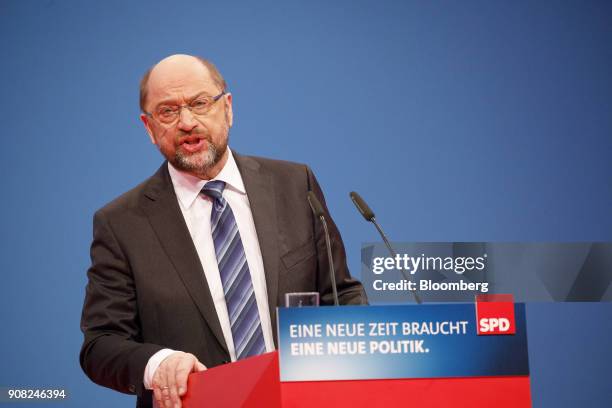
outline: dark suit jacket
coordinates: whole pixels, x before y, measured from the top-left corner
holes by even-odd
[[[226,362],[230,359],[203,270],[180,209],[165,162],[152,177],[99,210],[94,217],[94,235],[91,251],[92,264],[88,271],[88,279],[81,323],[84,339],[80,355],[81,366],[92,381],[119,391],[138,395],[138,406],[151,406],[151,392],[144,389],[143,380],[144,369],[150,357],[165,347],[192,353],[209,368]],[[249,199],[263,259],[274,338],[276,344],[276,307],[283,305],[285,292],[320,291],[322,304],[333,304],[323,229],[313,216],[306,199],[308,190],[313,190],[325,207],[321,190],[312,172],[305,165],[234,154]],[[351,278],[346,263],[344,246],[335,224],[328,218],[339,294],[341,303],[364,304],[366,300],[362,285]]]

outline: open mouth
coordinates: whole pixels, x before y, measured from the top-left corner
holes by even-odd
[[[180,146],[188,152],[192,153],[200,150],[206,143],[206,139],[200,137],[194,136],[190,136],[184,138],[180,140]]]

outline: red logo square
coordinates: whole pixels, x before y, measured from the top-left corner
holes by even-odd
[[[508,335],[516,333],[514,309],[514,304],[512,295],[476,295],[476,322],[478,335]]]

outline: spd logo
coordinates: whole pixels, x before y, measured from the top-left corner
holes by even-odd
[[[476,311],[477,331],[478,335],[507,335],[516,333],[513,298],[512,295],[478,295],[476,298]]]

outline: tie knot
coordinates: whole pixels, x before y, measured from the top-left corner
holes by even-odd
[[[226,183],[222,181],[217,180],[213,180],[205,184],[201,191],[204,194],[214,199],[216,203],[218,200],[219,202],[223,200],[222,195],[224,189],[226,185]]]

